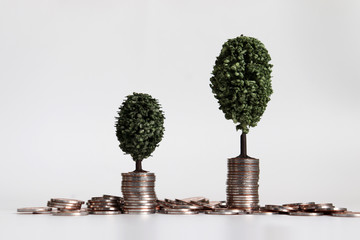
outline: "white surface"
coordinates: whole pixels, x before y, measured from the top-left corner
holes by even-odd
[[[45,205],[51,197],[64,197],[86,199],[104,194],[120,195],[121,172],[133,171],[134,165],[130,157],[122,154],[116,138],[114,125],[116,113],[125,96],[135,91],[148,93],[159,99],[166,116],[164,138],[151,158],[144,160],[144,168],[157,174],[156,189],[159,198],[182,198],[202,195],[214,200],[225,200],[226,158],[238,155],[240,133],[235,131],[235,125],[224,118],[208,84],[212,68],[224,42],[241,34],[256,37],[264,43],[272,57],[274,94],[262,119],[256,128],[251,129],[248,138],[249,155],[260,159],[260,192],[261,204],[279,204],[289,202],[332,202],[339,207],[347,207],[351,210],[360,210],[359,172],[360,100],[360,74],[358,70],[360,55],[360,1],[311,0],[299,1],[278,0],[230,1],[174,1],[150,0],[146,1],[92,0],[50,1],[0,0],[0,196],[2,209],[13,210],[20,207]],[[27,227],[47,217],[10,215],[7,225],[19,222],[17,234],[24,234]],[[242,217],[229,224],[231,218],[209,218],[201,216],[180,219],[193,219],[203,225],[203,219],[212,219],[208,231],[220,231],[215,226],[241,226]],[[346,230],[353,220],[332,219],[319,223],[320,230],[337,226]],[[178,219],[173,217],[156,216],[151,226],[163,234],[159,229],[167,228],[162,219]],[[54,225],[45,221],[38,228],[65,229],[59,217]],[[266,225],[269,231],[278,224],[266,223],[251,222],[254,229]],[[95,225],[84,223],[92,218],[65,221],[83,221],[81,227],[93,230]],[[279,227],[287,226],[291,229],[302,228],[282,219]],[[120,228],[124,217],[107,219]],[[300,219],[308,227],[313,230],[310,220]],[[122,234],[120,230],[114,228],[114,234]],[[128,218],[137,223],[136,217]]]
[[[255,239],[284,240],[325,239],[329,240],[336,239],[358,239],[360,218],[348,218],[324,217],[264,216],[210,216],[206,215],[184,216],[163,215],[159,214],[148,216],[122,215],[110,216],[57,217],[48,215],[29,215],[4,212],[0,212],[1,229],[0,234],[0,239],[62,239],[145,239],[149,240],[166,239],[178,240],[189,239],[205,239],[209,240],[216,239]]]

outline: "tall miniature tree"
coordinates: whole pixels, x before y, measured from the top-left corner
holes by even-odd
[[[263,43],[254,38],[241,35],[242,36],[227,40],[223,45],[220,54],[217,58],[213,69],[210,86],[215,97],[220,105],[219,109],[223,111],[226,119],[231,119],[236,124],[236,130],[241,130],[241,152],[239,157],[244,158],[248,158],[246,144],[246,135],[249,131],[249,127],[255,127],[259,121],[265,110],[270,99],[270,96],[273,92],[271,85],[271,73],[272,65],[269,63],[271,59],[269,54]]]
[[[120,148],[126,154],[130,154],[132,158],[136,163],[136,168],[134,172],[147,172],[142,169],[142,160],[150,156],[163,138],[164,130],[164,120],[165,118],[157,99],[153,98],[148,94],[140,93],[134,93],[128,96],[127,97],[119,108],[117,120],[115,125],[116,129],[116,135],[120,143]]]

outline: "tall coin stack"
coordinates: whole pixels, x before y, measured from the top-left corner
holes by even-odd
[[[228,159],[228,167],[227,190],[227,201],[228,207],[233,208],[241,209],[249,211],[253,210],[258,209],[259,205],[258,185],[259,175],[259,159],[247,158],[242,158],[238,157]]]
[[[124,213],[135,214],[150,214],[155,213],[157,203],[156,202],[157,198],[155,192],[155,174],[147,172],[131,172],[127,173],[122,173],[122,191],[124,200],[124,204],[123,209]]]

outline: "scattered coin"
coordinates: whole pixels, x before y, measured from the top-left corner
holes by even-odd
[[[333,213],[330,215],[337,217],[360,217],[360,212],[345,212],[341,213]]]
[[[319,216],[323,215],[323,213],[317,212],[291,212],[288,214],[295,216]]]
[[[52,215],[55,216],[84,216],[89,214],[89,212],[87,211],[68,211],[64,212],[52,212]]]
[[[22,213],[35,213],[33,214],[50,213],[52,210],[52,208],[48,207],[27,207],[25,208],[19,208],[18,207],[17,212]]]
[[[89,211],[89,214],[96,215],[118,215],[123,213],[120,211]]]

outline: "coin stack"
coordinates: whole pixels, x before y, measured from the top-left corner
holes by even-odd
[[[83,216],[88,214],[88,213],[85,209],[81,209],[82,204],[84,204],[84,201],[74,199],[58,198],[52,198],[49,202],[48,200],[47,206],[53,208],[57,208],[57,211],[53,211],[51,215],[60,216]]]
[[[155,191],[155,174],[148,172],[130,172],[128,173],[122,173],[122,191],[124,199],[124,204],[123,209],[124,213],[133,214],[148,214],[155,213],[156,203],[157,198]]]
[[[242,158],[238,157],[228,159],[228,167],[227,190],[227,203],[229,208],[233,208],[245,210],[249,211],[254,210],[258,208],[259,198],[258,192],[259,168],[259,159],[249,158]]]
[[[99,215],[113,215],[122,214],[121,209],[123,200],[121,197],[109,195],[104,195],[101,197],[92,197],[87,203],[88,210],[90,214]]]

